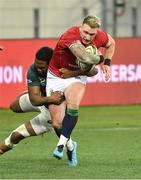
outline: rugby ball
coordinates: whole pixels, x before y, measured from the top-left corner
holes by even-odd
[[[98,48],[97,50],[96,46],[92,45],[90,45],[85,48],[87,52],[94,54],[98,54]]]
[[[89,71],[91,69],[92,65],[91,64],[87,64],[82,62],[78,59],[77,58],[77,63],[79,67],[82,71]]]
[[[82,62],[78,59],[77,61],[78,65],[82,71],[89,71],[93,65],[84,63]],[[96,46],[92,45],[90,45],[86,47],[86,51],[92,54],[98,54],[98,50],[97,50]]]

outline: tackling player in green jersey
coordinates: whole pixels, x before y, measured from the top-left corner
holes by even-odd
[[[10,150],[23,139],[27,137],[39,135],[53,130],[53,127],[52,127],[50,114],[48,110],[48,104],[52,104],[59,105],[63,100],[64,102],[64,97],[61,92],[56,92],[52,93],[52,95],[48,97],[46,95],[46,79],[48,67],[48,65],[53,53],[52,49],[48,47],[43,47],[39,49],[35,55],[35,59],[33,64],[31,64],[28,70],[27,75],[27,81],[28,91],[26,91],[21,94],[11,103],[10,108],[13,111],[18,113],[31,112],[40,112],[40,114],[20,126],[11,132],[11,133],[0,145],[0,154],[4,154],[6,152]],[[70,138],[67,143],[67,149],[68,163],[72,165],[73,165],[72,160],[73,162],[72,155],[72,154],[76,156],[73,151],[74,142]],[[86,72],[76,71],[70,71],[64,68],[60,69],[60,71],[62,75],[62,78],[66,78],[75,76],[86,73]],[[60,128],[59,130],[55,129],[57,135],[60,136]],[[61,125],[63,117],[60,120],[60,127],[61,129]],[[96,75],[97,71],[95,71]],[[64,115],[65,111],[64,113],[61,113]],[[89,76],[88,71],[87,73]]]
[[[23,139],[30,136],[35,136],[52,130],[52,128],[50,114],[47,108],[47,105],[52,103],[53,104],[57,105],[64,101],[64,98],[62,94],[58,92],[53,93],[50,97],[46,96],[45,88],[46,84],[46,75],[48,67],[48,65],[53,53],[52,49],[48,47],[42,47],[42,48],[38,50],[35,56],[35,60],[33,64],[29,67],[27,74],[27,81],[28,91],[25,92],[18,96],[10,106],[11,109],[15,112],[26,112],[35,111],[40,112],[40,114],[32,119],[23,124],[13,131],[12,132],[8,138],[6,138],[4,142],[0,144],[0,154],[2,154],[11,149],[15,146],[14,145],[18,143]]]

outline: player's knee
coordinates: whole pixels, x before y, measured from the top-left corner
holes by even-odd
[[[39,115],[35,117],[31,120],[30,121],[31,125],[33,129],[36,134],[37,135],[42,134],[46,132],[52,131],[53,130],[52,125],[50,122],[51,122],[50,119],[50,118],[47,114],[41,113]]]
[[[47,109],[44,107],[42,107],[41,110],[41,112],[39,116],[40,117],[40,121],[46,122],[45,121],[51,120],[51,117],[49,112],[48,109]]]
[[[77,103],[73,104],[72,103],[68,103],[67,108],[68,109],[79,110],[79,105],[81,104]]]
[[[11,104],[10,104],[9,108],[14,112],[18,112],[17,108],[15,107],[13,103]]]
[[[12,102],[9,107],[14,113],[16,110],[14,102]]]
[[[26,137],[30,136],[30,135],[27,130],[24,124],[20,126],[12,132],[9,136],[9,138],[8,136],[5,140],[5,145],[10,146],[12,149],[13,147],[13,146]]]
[[[14,138],[16,136],[15,133],[20,134],[21,136],[23,136],[23,137],[29,137],[30,135],[26,127],[25,124],[23,124],[13,131],[12,134]],[[13,134],[14,134],[14,135]],[[18,135],[17,135],[18,136]]]
[[[9,107],[13,112],[19,113],[23,112],[18,103],[14,101],[14,102],[11,103]]]
[[[59,116],[53,116],[52,119],[52,123],[53,127],[58,129],[61,128],[62,124],[62,121],[60,121],[61,119],[57,117]],[[62,118],[62,120],[63,120],[63,119]]]
[[[60,122],[53,122],[53,127],[57,129],[60,129],[62,125]]]
[[[11,135],[10,140],[12,144],[18,144],[21,140],[25,138],[25,137],[18,132],[13,132]]]

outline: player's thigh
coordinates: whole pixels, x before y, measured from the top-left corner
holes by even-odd
[[[59,128],[61,127],[63,118],[64,118],[66,106],[66,103],[64,102],[59,105],[51,105],[50,104],[49,109],[51,116],[52,122],[54,127]]]
[[[41,111],[41,107],[43,106],[33,106],[29,98],[29,94],[28,93],[23,95],[19,98],[19,102],[21,109],[25,112],[40,112]]]
[[[65,94],[67,105],[67,107],[72,108],[79,108],[79,106],[84,96],[86,85],[80,82],[76,82],[71,84],[65,89]]]
[[[58,91],[63,92],[64,91],[65,83],[65,79],[60,78],[50,73],[50,71],[48,71],[47,83],[46,90],[47,96],[49,96],[53,93],[52,92]]]
[[[19,97],[19,105],[23,112],[40,112],[41,110],[41,106],[33,106],[31,102],[30,101],[28,92],[27,94],[23,94],[23,95]]]
[[[27,94],[27,91],[22,92],[19,96],[17,96],[15,100],[14,98],[14,100],[10,105],[10,109],[15,112],[23,112],[23,111],[20,106],[19,101],[20,97],[25,94]]]

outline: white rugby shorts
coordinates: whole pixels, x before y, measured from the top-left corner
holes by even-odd
[[[79,82],[83,84],[86,84],[87,80],[87,76],[78,76],[65,79],[59,77],[54,74],[49,70],[48,69],[47,77],[47,81],[46,90],[47,96],[50,96],[52,92],[58,91],[63,92],[64,92],[64,91],[70,84]]]
[[[21,108],[23,112],[40,112],[41,110],[41,106],[33,106],[30,101],[29,96],[29,94],[27,93],[22,95],[21,95],[19,99],[19,103],[20,107]]]

